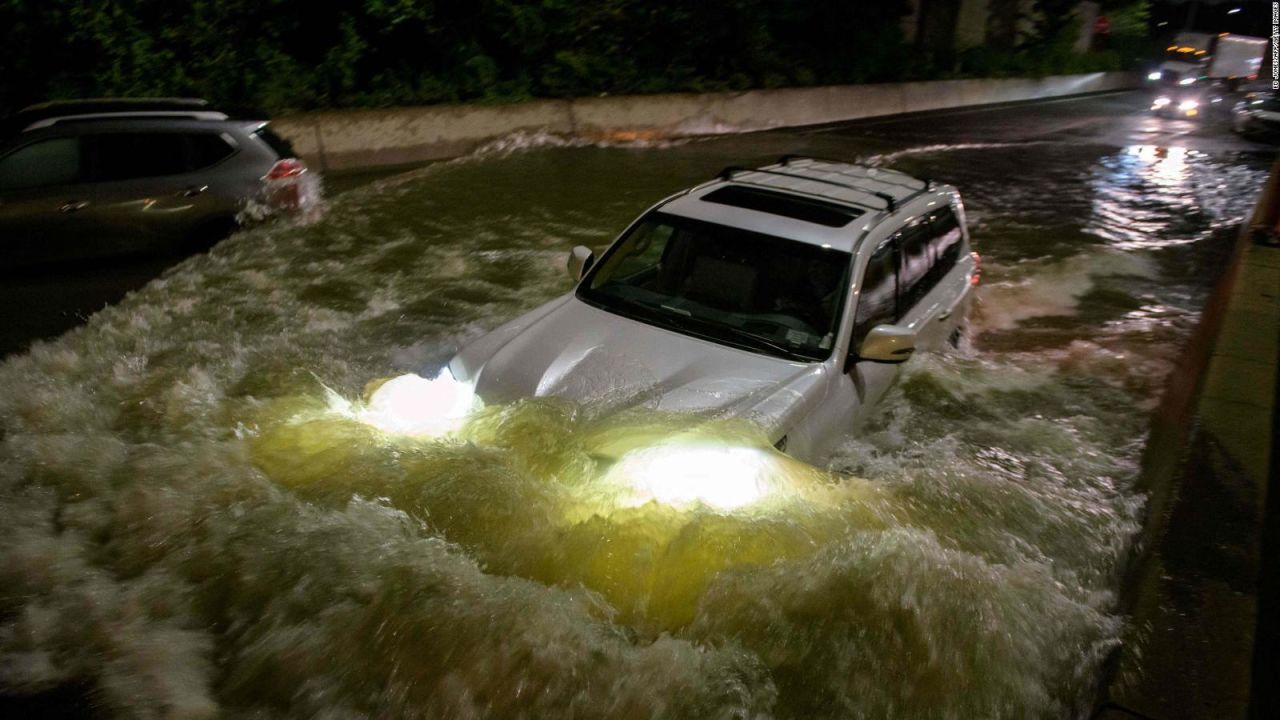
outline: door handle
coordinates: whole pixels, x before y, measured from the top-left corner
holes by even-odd
[[[68,201],[59,207],[59,212],[64,213],[73,213],[85,208],[89,205],[89,201]]]
[[[938,322],[944,321],[950,318],[952,314],[952,310],[946,310],[938,315],[937,320]]]
[[[183,197],[194,197],[208,190],[207,184],[202,186],[190,186],[181,191],[180,195]]]

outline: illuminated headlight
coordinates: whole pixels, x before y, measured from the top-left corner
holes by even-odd
[[[1185,78],[1179,81],[1179,85],[1184,86],[1190,86],[1196,82],[1196,78]]]
[[[402,375],[385,382],[372,395],[367,406],[359,414],[360,420],[387,432],[422,437],[436,437],[457,429],[468,414],[482,406],[472,383],[457,380],[446,366],[434,379],[429,380],[415,374]]]
[[[1168,106],[1171,102],[1170,97],[1161,96],[1155,98],[1152,104],[1152,108],[1162,108]]]
[[[774,480],[779,472],[776,459],[766,450],[751,447],[679,444],[674,443],[635,450],[623,456],[607,473],[606,481],[629,487],[632,505],[641,505],[653,501],[677,507],[688,507],[700,504],[720,510],[739,509],[762,500],[774,490]]]
[[[1161,71],[1154,71],[1149,73],[1147,77],[1148,80],[1157,81],[1161,79],[1162,75]]]
[[[1198,107],[1198,102],[1194,100],[1184,100],[1179,104],[1178,109],[1182,112],[1188,112],[1196,110]]]

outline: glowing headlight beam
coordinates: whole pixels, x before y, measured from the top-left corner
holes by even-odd
[[[457,429],[469,414],[482,406],[471,383],[457,381],[446,366],[434,379],[427,379],[415,374],[401,375],[386,382],[373,393],[367,406],[356,413],[358,419],[386,432],[418,437],[438,437]]]
[[[607,473],[606,480],[629,486],[631,493],[628,505],[641,505],[654,500],[664,504],[683,508],[701,504],[718,510],[736,510],[763,500],[776,490],[776,478],[780,469],[772,456],[765,450],[749,447],[668,444],[645,448],[627,453]]]

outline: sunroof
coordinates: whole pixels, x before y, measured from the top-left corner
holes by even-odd
[[[714,203],[747,209],[781,216],[829,227],[843,227],[862,214],[860,210],[847,206],[785,193],[736,185],[730,185],[703,195],[700,200]]]

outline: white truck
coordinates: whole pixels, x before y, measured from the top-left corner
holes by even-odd
[[[1165,58],[1157,70],[1151,73],[1149,79],[1168,85],[1190,86],[1199,83],[1221,81],[1233,92],[1241,83],[1257,78],[1267,46],[1267,39],[1224,33],[1180,32],[1166,49]]]

